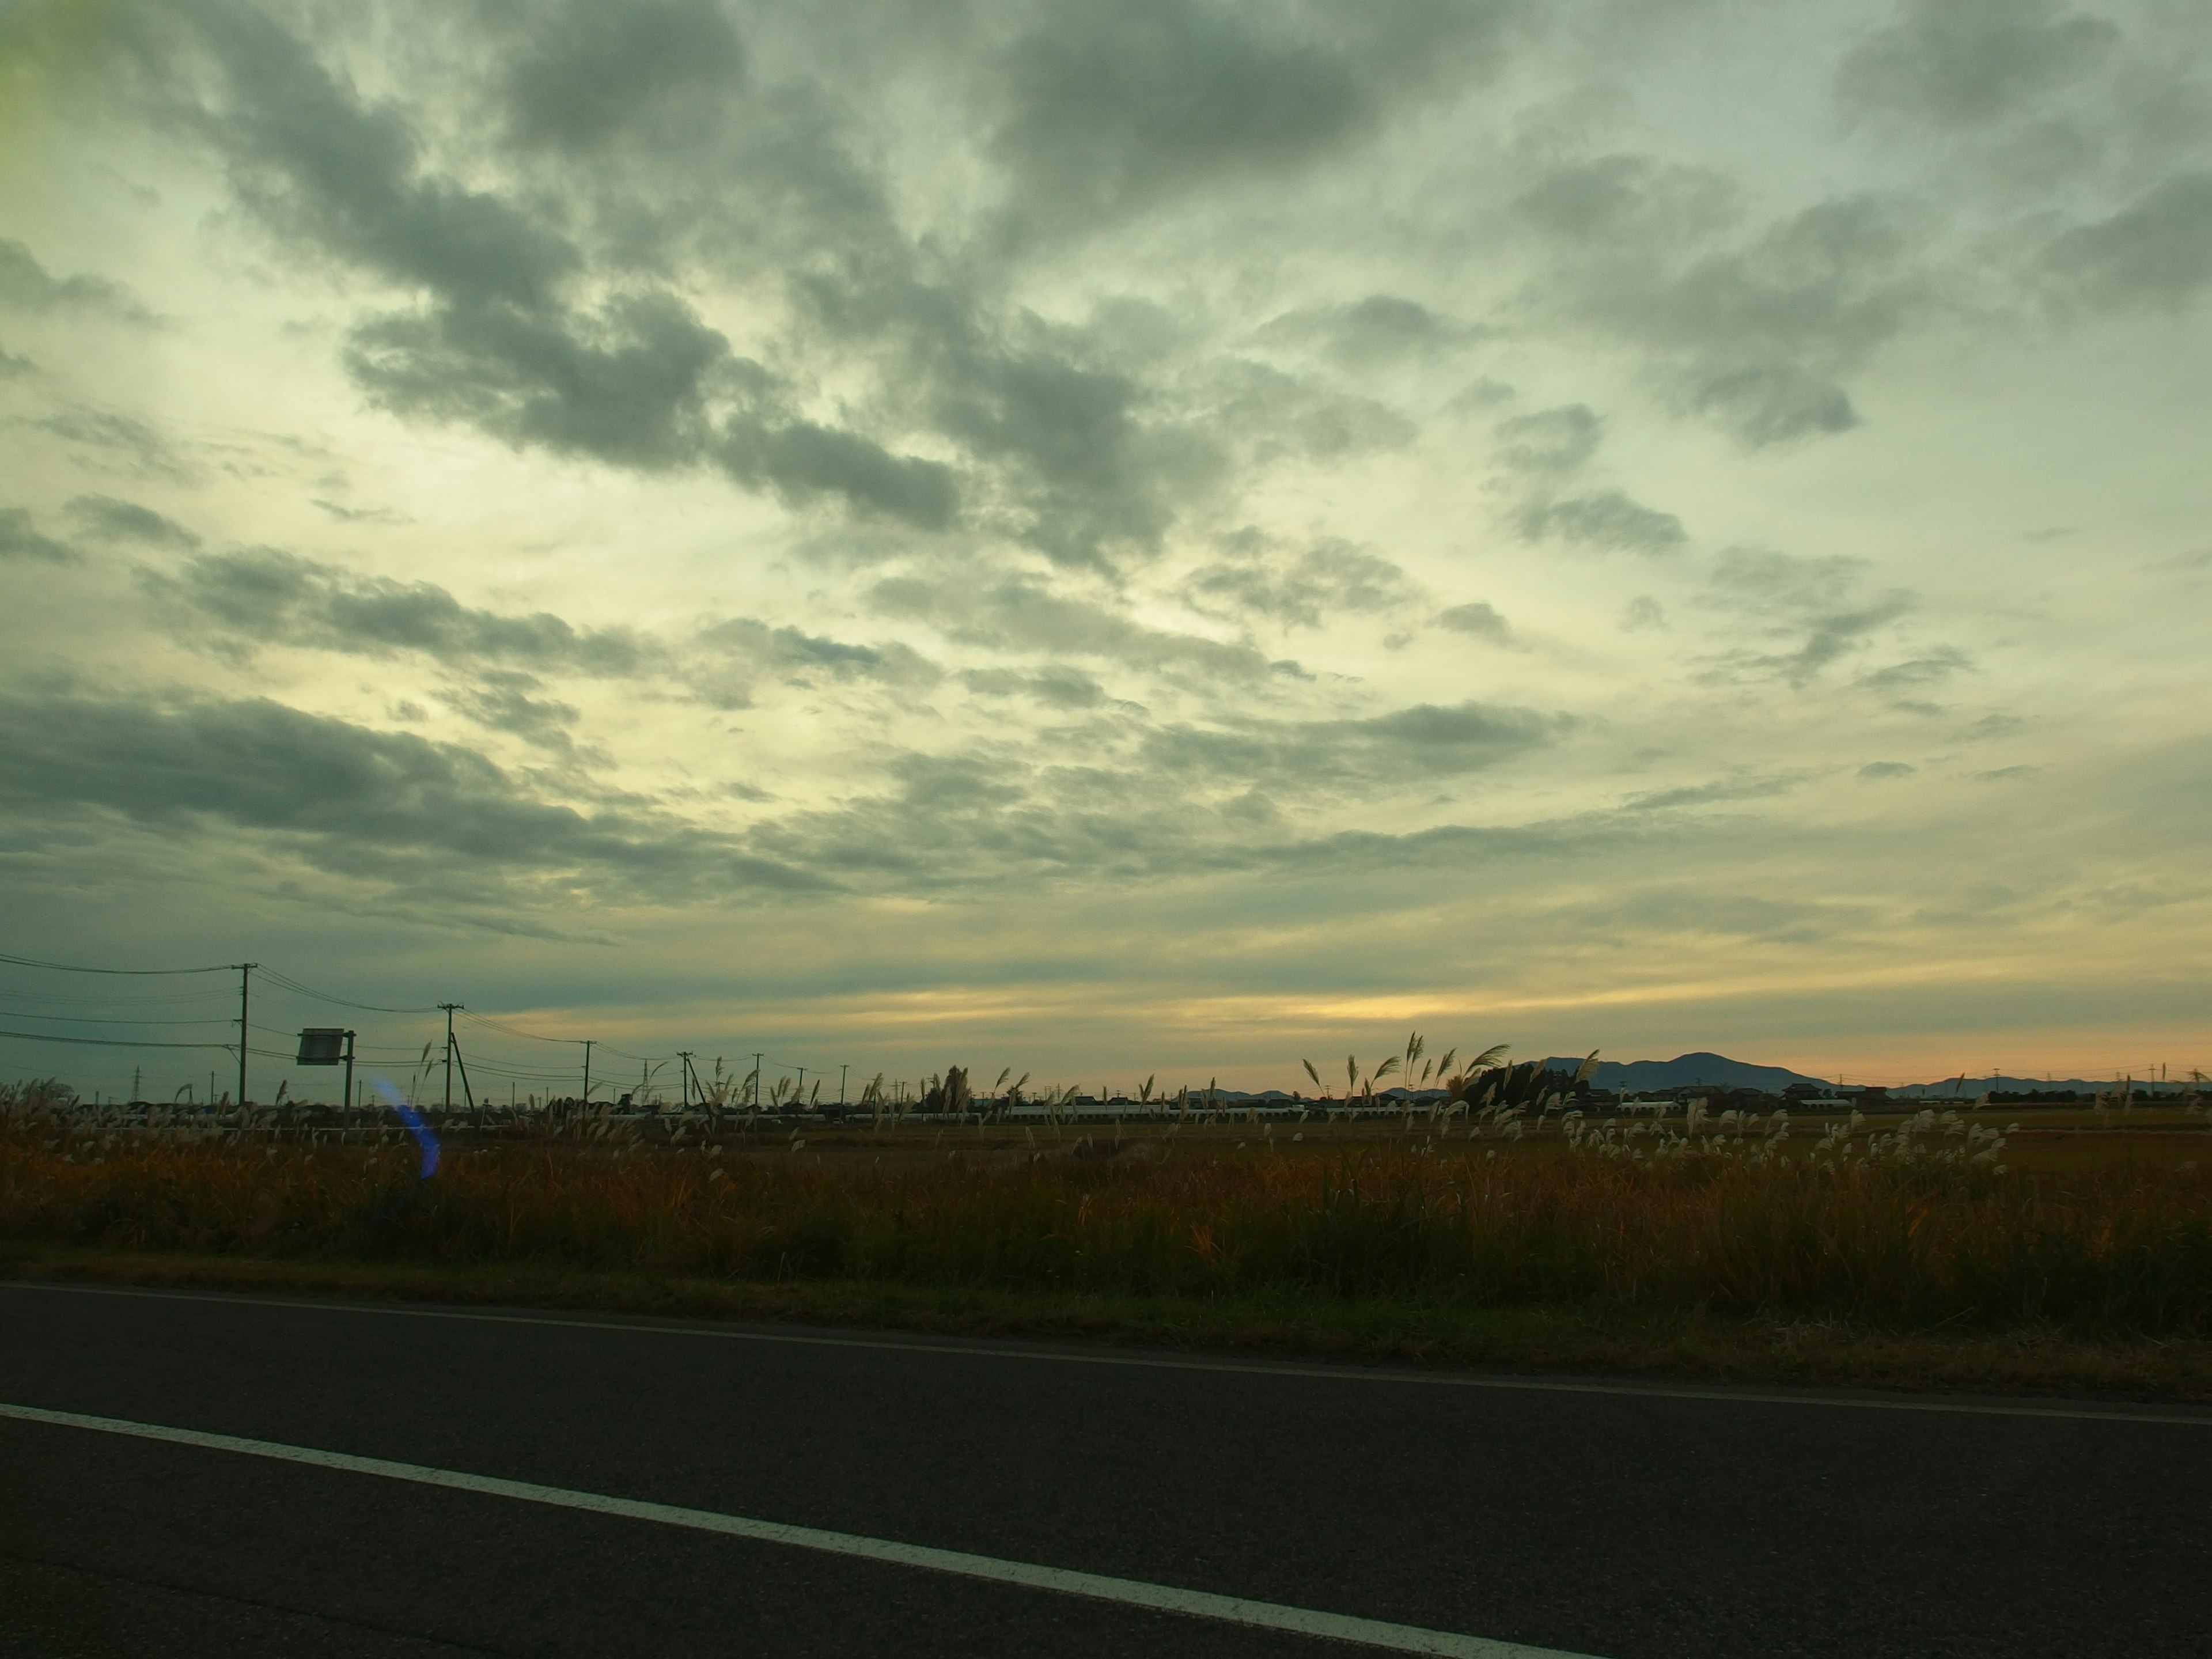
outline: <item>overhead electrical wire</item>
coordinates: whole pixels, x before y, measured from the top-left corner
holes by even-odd
[[[264,994],[293,995],[330,1006],[392,1015],[426,1015],[442,1012],[437,1005],[404,1006],[369,1004],[321,992],[271,967],[257,967]],[[0,965],[107,976],[152,977],[238,972],[247,964],[233,963],[158,969],[105,968],[60,963],[0,952]],[[237,1044],[167,1040],[75,1037],[57,1034],[0,1030],[0,1037],[76,1045],[237,1051]],[[200,1019],[131,1018],[0,1011],[0,1018],[147,1027],[232,1024],[216,1015]],[[57,997],[23,989],[17,999],[108,1006],[194,1001],[226,994],[211,988],[183,994],[113,998]],[[451,1011],[474,1025],[523,1040],[585,1047],[587,1039],[554,1036],[523,1030],[483,1014],[459,1008]],[[566,1080],[570,1073],[510,1066],[481,1056],[473,1062],[477,1069],[516,1079]],[[659,1069],[675,1062],[677,1057],[641,1054],[593,1042],[600,1054]],[[762,1064],[786,1071],[809,1071],[825,1075],[828,1068],[765,1057]],[[421,1059],[415,1048],[395,1046],[363,1050],[364,1060],[379,1054]],[[295,1058],[290,1052],[248,1045],[249,1054],[286,1060]],[[255,1025],[254,1032],[270,1032],[272,1028]]]
[[[456,1008],[455,1012],[461,1019],[515,1036],[539,1042],[580,1045],[588,1040],[584,1039],[550,1036],[510,1026],[491,1018],[461,1008]]]
[[[243,964],[232,963],[190,968],[145,969],[101,968],[63,963],[0,953],[0,963],[52,970],[107,975],[156,976],[238,971]]]
[[[237,1045],[223,1043],[81,1037],[62,1035],[0,1030],[0,1036],[37,1042],[57,1042],[72,1045],[216,1050],[235,1053]],[[251,1050],[255,1053],[268,1053],[264,1050]]]
[[[273,969],[264,968],[260,970],[265,981],[323,1002],[363,1011],[398,1014],[430,1013],[439,1012],[435,1006],[399,1007],[366,1004],[319,992]]]
[[[212,1024],[235,1024],[235,1020],[211,1017],[198,1019],[121,1018],[55,1014],[23,1011],[0,1010],[0,1018],[10,1018],[136,1026],[202,1025]]]
[[[219,988],[166,994],[129,994],[118,996],[46,992],[21,985],[9,987],[5,994],[7,1000],[39,1001],[76,1006],[92,1006],[115,1008],[149,1006],[206,1006],[235,1000],[234,988]]]

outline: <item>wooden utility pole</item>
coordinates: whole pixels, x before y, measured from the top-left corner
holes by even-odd
[[[463,1005],[444,1003],[436,1006],[446,1012],[443,1110],[450,1113],[454,1044],[453,1013]]]
[[[241,975],[240,1027],[240,1039],[238,1054],[238,1097],[241,1112],[246,1104],[248,1046],[250,1039],[250,1027],[248,1022],[250,983],[250,975],[258,963],[246,963],[239,965]]]

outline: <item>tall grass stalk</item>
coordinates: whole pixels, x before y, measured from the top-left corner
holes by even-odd
[[[428,1182],[404,1147],[258,1146],[70,1131],[50,1118],[0,1122],[0,1240],[158,1251],[439,1262],[533,1261],[764,1280],[824,1278],[1012,1289],[1195,1296],[1283,1292],[1474,1306],[1583,1302],[1841,1317],[1888,1328],[2039,1324],[2153,1336],[2212,1332],[2212,1177],[2193,1168],[2134,1167],[2035,1175],[1970,1163],[1685,1154],[1642,1162],[1564,1150],[1547,1156],[1448,1142],[1328,1155],[1208,1154],[1201,1145],[1097,1160],[1019,1151],[835,1166],[795,1152],[574,1139],[455,1151]]]

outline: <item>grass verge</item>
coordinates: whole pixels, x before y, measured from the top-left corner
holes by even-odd
[[[1400,1298],[1345,1299],[1293,1291],[1206,1298],[934,1286],[842,1279],[758,1282],[513,1261],[437,1264],[131,1252],[16,1243],[0,1246],[0,1276],[16,1279],[742,1320],[784,1321],[966,1335],[1076,1339],[1259,1356],[1626,1375],[1684,1380],[2181,1401],[2212,1401],[2212,1340],[2198,1338],[2087,1340],[2057,1329],[1881,1331],[1831,1319],[1729,1316],[1707,1310],[1574,1304],[1471,1308]]]

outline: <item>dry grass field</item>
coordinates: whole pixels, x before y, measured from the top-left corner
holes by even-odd
[[[2116,1388],[2169,1395],[2212,1394],[2212,1135],[2194,1110],[1919,1112],[1818,1122],[1771,1118],[1604,1121],[1541,1112],[1286,1119],[1224,1112],[1115,1124],[940,1122],[917,1115],[830,1125],[726,1114],[717,1121],[582,1115],[561,1122],[447,1123],[431,1176],[406,1131],[268,1115],[143,1124],[24,1105],[0,1119],[0,1247],[15,1271],[1045,1330],[1412,1356],[1870,1381]]]

